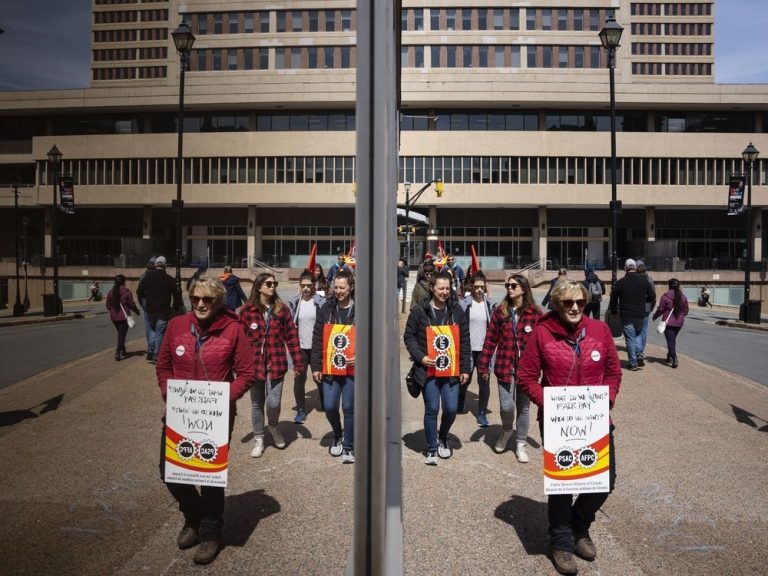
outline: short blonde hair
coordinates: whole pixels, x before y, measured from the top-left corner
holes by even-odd
[[[192,291],[193,293],[199,289],[200,289],[207,295],[214,297],[217,302],[223,303],[226,290],[222,282],[216,277],[208,275],[204,275],[197,280]]]
[[[559,307],[563,300],[570,298],[576,299],[581,298],[586,300],[588,297],[588,291],[581,281],[570,279],[564,279],[557,282],[553,288],[550,297],[555,307]]]

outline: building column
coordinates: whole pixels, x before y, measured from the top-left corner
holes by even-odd
[[[248,205],[247,222],[247,256],[249,259],[253,259],[260,255],[261,255],[263,246],[262,235],[262,226],[257,225],[257,206],[253,205]]]
[[[651,206],[646,207],[645,220],[645,224],[646,232],[645,230],[646,239],[649,243],[655,241],[655,233],[656,229],[655,218],[655,207]]]
[[[762,227],[763,211],[762,207],[751,206],[751,214],[752,222],[751,222],[753,238],[753,257],[754,261],[761,261],[763,257],[762,252],[762,245],[763,231]]]
[[[145,240],[150,239],[152,230],[152,206],[143,206],[143,218],[142,231],[143,229],[142,238]]]
[[[433,205],[428,207],[428,226],[426,240],[427,238],[426,246],[426,250],[436,256],[438,236],[431,233],[431,231],[437,229],[437,207]]]
[[[547,225],[547,206],[538,206],[538,224],[537,228],[538,236],[538,242],[534,236],[534,257],[539,260],[544,259],[543,269],[546,269],[546,261],[548,256],[547,251],[547,242],[548,238]]]

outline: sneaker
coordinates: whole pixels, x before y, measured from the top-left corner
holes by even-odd
[[[343,450],[342,442],[341,438],[336,438],[331,446],[330,445],[329,451],[331,456],[336,457],[340,456],[342,454]]]
[[[569,575],[574,575],[578,574],[578,569],[574,559],[572,553],[564,550],[552,550],[552,556],[553,562],[556,569],[560,574]]]
[[[177,538],[177,546],[182,550],[190,548],[198,544],[198,534],[196,526],[191,524],[185,523]]]
[[[342,455],[341,460],[343,464],[347,464],[354,463],[355,459],[353,450],[351,449],[345,449],[342,451]]]
[[[517,458],[520,463],[529,463],[529,457],[527,453],[525,444],[518,444],[516,448],[515,454]]]
[[[204,565],[212,563],[217,556],[220,550],[220,545],[218,541],[212,540],[200,542],[193,558],[193,563],[200,565]]]
[[[437,454],[435,451],[427,451],[425,459],[425,464],[433,466],[437,466],[438,463]]]
[[[152,361],[154,358],[154,353],[152,352],[147,352],[146,356],[146,360],[148,361]]]
[[[281,449],[285,448],[286,443],[278,427],[276,426],[268,426],[268,428],[272,437],[274,444],[276,448]]]
[[[504,452],[507,448],[507,446],[513,432],[512,429],[507,430],[503,429],[497,438],[493,448],[496,453],[500,454]]]
[[[582,558],[588,561],[593,561],[596,557],[596,548],[588,533],[581,535],[574,535],[576,548],[577,548],[577,554]]]
[[[254,437],[254,447],[251,453],[251,457],[256,458],[261,457],[264,451],[264,442],[263,437]]]
[[[302,424],[305,422],[306,416],[306,412],[304,408],[299,408],[296,415],[294,419],[294,423],[298,424]]]
[[[452,455],[452,449],[448,446],[447,441],[443,440],[439,440],[438,446],[438,450],[437,452],[439,457],[443,459],[449,459]]]
[[[645,366],[644,357],[637,357],[637,363],[638,367],[643,367]]]
[[[639,371],[640,368],[636,365],[629,365],[628,370],[631,371]]]
[[[489,426],[489,423],[485,413],[485,411],[479,410],[477,416],[477,422],[479,427],[484,428]]]

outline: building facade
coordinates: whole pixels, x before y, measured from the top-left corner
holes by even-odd
[[[403,1],[401,20],[400,201],[405,202],[404,183],[411,183],[413,193],[439,177],[446,189],[440,198],[430,186],[410,210],[424,216],[414,235],[410,260],[419,261],[429,235],[440,237],[447,250],[464,257],[473,243],[489,268],[518,268],[543,259],[550,266],[607,266],[609,247],[611,179],[608,61],[597,34],[611,14],[624,28],[616,63],[617,189],[623,208],[619,221],[618,256],[648,256],[656,267],[743,267],[746,216],[726,214],[730,177],[745,173],[741,152],[750,141],[766,155],[754,165],[751,222],[756,260],[764,258],[768,168],[768,85],[727,85],[714,83],[714,1],[563,0],[558,2],[447,2]],[[73,177],[76,213],[58,216],[59,252],[66,263],[142,263],[147,254],[161,252],[173,257],[175,242],[176,153],[180,63],[170,34],[183,18],[196,36],[187,73],[184,131],[182,252],[185,266],[204,262],[241,264],[254,258],[284,266],[303,265],[314,241],[322,258],[347,251],[354,238],[356,13],[354,1],[188,1],[93,0],[90,89],[0,93],[0,185],[20,181],[28,260],[51,255],[50,222],[53,182],[46,154],[55,143],[64,155],[60,173]],[[3,226],[2,256],[13,256],[13,226]],[[7,195],[0,209],[4,223],[13,222]]]

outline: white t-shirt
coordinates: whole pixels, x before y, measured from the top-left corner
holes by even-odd
[[[300,348],[307,350],[312,348],[313,332],[316,319],[316,307],[313,300],[305,301],[304,299],[300,299],[297,319]]]
[[[485,302],[479,302],[473,301],[470,307],[469,324],[469,328],[472,351],[482,351],[487,329],[488,322],[487,307]]]

